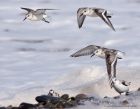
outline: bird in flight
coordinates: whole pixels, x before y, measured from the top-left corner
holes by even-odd
[[[106,48],[99,46],[94,45],[90,45],[86,47],[81,49],[75,53],[70,56],[73,57],[78,57],[82,56],[91,55],[92,58],[94,55],[101,58],[105,59],[106,63],[107,71],[109,79],[110,81],[111,77],[116,77],[116,69],[117,61],[118,59],[122,59],[124,55],[124,52],[122,52],[118,50]]]
[[[111,15],[108,14],[107,10],[100,8],[96,8],[82,7],[84,8],[79,8],[77,12],[77,20],[79,28],[81,28],[86,17],[86,16],[95,17],[100,17],[111,29],[115,31],[115,29],[112,24],[110,20],[108,19],[111,18]]]
[[[43,21],[47,23],[51,23],[50,22],[46,20],[47,16],[46,12],[45,14],[46,10],[58,10],[56,9],[38,9],[34,10],[29,8],[24,8],[22,7],[20,8],[27,11],[27,15],[26,13],[24,20],[23,18],[23,21],[27,19],[31,20],[32,21]]]

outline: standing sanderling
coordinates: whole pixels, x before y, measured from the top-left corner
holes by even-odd
[[[128,82],[123,80],[119,80],[116,78],[112,78],[111,80],[112,84],[111,82],[111,87],[113,87],[121,96],[121,93],[124,93],[129,94],[129,86],[131,82]]]
[[[47,18],[47,16],[46,12],[45,14],[46,10],[56,10],[58,9],[38,9],[34,10],[29,8],[20,8],[23,9],[29,12],[25,15],[25,17],[23,21],[27,19],[34,21],[41,21],[39,20],[49,23],[51,23],[44,18]]]
[[[53,90],[51,89],[48,94],[49,96],[58,97],[59,97],[59,94]]]
[[[84,8],[79,8],[77,12],[77,19],[79,28],[81,28],[86,17],[86,16],[95,17],[99,17],[111,28],[113,28],[111,29],[115,31],[115,29],[112,24],[110,20],[108,19],[111,18],[111,15],[108,14],[107,10],[100,8],[96,8],[82,7]]]
[[[94,45],[90,45],[82,49],[71,55],[71,57],[76,57],[88,55],[91,55],[91,57],[95,55],[96,56],[97,56],[106,60],[107,72],[109,77],[109,81],[111,77],[117,77],[116,76],[116,71],[117,59],[122,59],[124,55],[124,52],[122,52],[118,50],[106,48],[99,46]],[[113,76],[112,75],[113,72]]]

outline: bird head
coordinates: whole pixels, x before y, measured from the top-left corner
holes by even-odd
[[[26,17],[22,20],[25,21],[27,19],[31,19],[32,18],[32,14],[30,13],[28,13],[24,16]]]
[[[94,54],[97,56],[101,55],[103,51],[101,50],[103,49],[99,49],[95,50]]]
[[[54,92],[55,91],[51,89],[48,94],[49,95],[53,96]]]
[[[124,58],[125,54],[124,52],[118,51],[117,53],[117,57],[120,59]]]
[[[83,15],[88,15],[90,12],[89,8],[85,8],[83,11]]]

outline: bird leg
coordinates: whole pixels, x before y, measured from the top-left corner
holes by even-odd
[[[94,52],[91,56],[91,58],[95,55]]]
[[[113,76],[116,77],[116,70],[117,60],[116,60],[113,67],[114,67],[113,70],[114,68]]]
[[[48,21],[47,21],[44,17],[42,20],[47,23],[51,23]]]

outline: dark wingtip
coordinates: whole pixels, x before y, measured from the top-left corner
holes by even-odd
[[[70,55],[70,57],[74,57],[74,55]]]
[[[113,31],[117,32],[116,31],[114,27],[113,28],[112,27]]]
[[[79,25],[78,25],[79,29],[83,26]]]
[[[72,54],[72,55],[69,56],[71,57],[79,57],[79,55]]]
[[[106,17],[111,18],[113,16],[108,16]]]
[[[59,9],[44,9],[47,10],[61,10]]]

